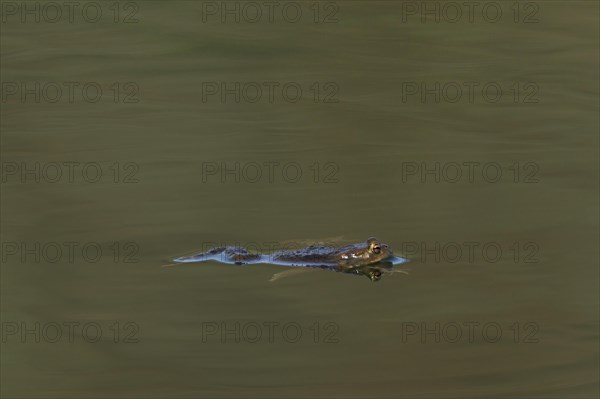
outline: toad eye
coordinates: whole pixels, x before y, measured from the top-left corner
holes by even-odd
[[[381,247],[378,245],[373,245],[371,249],[372,252],[376,254],[379,254],[381,251]]]

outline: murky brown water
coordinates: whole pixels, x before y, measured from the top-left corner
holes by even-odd
[[[97,3],[103,14],[96,24],[76,11],[72,25],[66,18],[51,24],[55,12],[41,4],[39,24],[29,15],[21,23],[21,3],[2,2],[2,362],[1,385],[4,397],[470,397],[597,397],[599,393],[598,176],[598,2],[479,2],[470,23],[466,7],[459,22],[448,3],[375,1],[299,2],[274,10],[272,24],[264,4],[260,23],[249,22],[255,14],[246,2],[139,1],[119,4],[116,24],[114,2]],[[319,271],[268,282],[281,267],[203,264],[161,269],[167,258],[215,243],[251,245],[258,249],[316,240],[344,243],[364,240],[373,234],[410,258],[410,275],[394,274],[375,284],[364,278]],[[221,24],[222,7],[239,7],[239,24],[232,13]],[[422,6],[439,11],[440,23],[431,15],[421,21]],[[297,7],[303,14],[292,23]]]

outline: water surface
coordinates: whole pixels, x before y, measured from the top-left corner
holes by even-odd
[[[82,179],[37,182],[10,174],[2,185],[2,243],[99,243],[106,252],[94,263],[77,251],[74,262],[7,255],[2,264],[2,323],[98,322],[104,334],[98,343],[63,339],[56,343],[3,335],[1,391],[5,397],[409,397],[598,397],[598,3],[589,1],[539,1],[538,23],[513,23],[510,2],[500,2],[507,17],[496,23],[404,20],[400,1],[339,1],[334,23],[314,23],[309,2],[300,2],[306,16],[296,23],[220,23],[217,18],[202,22],[203,3],[188,1],[140,1],[137,23],[24,23],[9,18],[2,26],[2,82],[99,82],[107,94],[99,101],[21,101],[16,95],[2,101],[2,161],[26,165],[69,162],[98,163],[105,175],[95,184]],[[374,235],[411,259],[409,275],[393,274],[374,284],[365,279],[319,271],[268,282],[278,266],[240,267],[210,263],[162,269],[163,260],[216,243],[264,246],[289,242],[358,242]],[[207,82],[297,83],[304,93],[296,103],[277,95],[274,100],[247,101],[254,86],[238,101],[206,96]],[[505,91],[498,102],[463,97],[457,102],[406,94],[406,90],[422,83],[498,83]],[[499,164],[504,175],[494,184],[477,175],[452,183],[452,175],[411,174],[409,167],[436,167],[453,163]],[[137,343],[114,343],[110,325],[135,322]],[[134,103],[113,102],[113,83],[135,83]],[[502,336],[492,343],[481,328],[500,325]],[[481,248],[492,243],[503,250],[500,259],[482,254]],[[282,335],[282,327],[300,325],[301,339]],[[280,171],[293,162],[303,174],[296,179]],[[254,343],[250,329],[259,324],[262,337]],[[235,169],[238,161],[240,174],[221,174],[221,166]],[[534,84],[535,95],[525,102],[528,82]],[[262,177],[254,181],[253,164],[261,166]],[[265,163],[278,166],[271,181]],[[121,247],[116,260],[109,248],[116,242]],[[478,244],[471,261],[466,243]],[[457,247],[466,252],[456,261],[451,251]],[[269,325],[277,329],[272,343],[267,336]],[[472,340],[467,325],[478,326]],[[456,324],[462,336],[454,342]],[[516,101],[512,87],[520,84]]]

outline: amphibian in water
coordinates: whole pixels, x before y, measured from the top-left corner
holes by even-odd
[[[321,268],[341,272],[367,276],[373,281],[379,281],[384,271],[391,271],[394,265],[406,262],[406,259],[394,256],[391,248],[372,237],[365,242],[349,245],[338,248],[316,245],[312,245],[303,249],[287,251],[280,251],[265,255],[251,253],[244,247],[233,246],[217,247],[201,253],[174,259],[174,263],[181,263],[200,262],[212,260],[232,264],[255,264],[262,263],[293,267],[302,267]]]

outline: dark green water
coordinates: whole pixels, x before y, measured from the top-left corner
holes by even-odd
[[[303,15],[293,23],[294,7],[285,18],[278,7],[270,24],[265,7],[262,21],[253,24],[247,3],[227,2],[241,11],[240,23],[210,13],[226,3],[182,1],[144,1],[120,4],[116,24],[113,2],[98,2],[104,16],[95,24],[75,13],[74,21],[46,22],[55,12],[40,5],[40,23],[30,15],[21,20],[21,3],[2,2],[1,46],[2,266],[2,397],[13,397],[294,397],[384,398],[483,397],[593,398],[599,395],[598,121],[599,55],[598,2],[591,1],[496,2],[503,14],[495,23],[481,15],[482,1],[469,22],[466,7],[459,22],[445,3],[376,1],[296,2]],[[393,274],[374,284],[365,278],[318,271],[269,282],[278,266],[240,267],[210,263],[161,269],[166,259],[215,243],[253,245],[260,249],[310,241],[357,242],[374,235],[411,259],[409,275]],[[421,19],[420,7],[437,8],[442,17]],[[240,91],[221,98],[220,82]],[[73,177],[69,179],[66,162],[76,162]],[[64,323],[77,323],[71,340]],[[75,82],[71,102],[65,82]],[[102,94],[96,103],[90,100],[99,86]],[[64,95],[53,103],[56,84]]]

